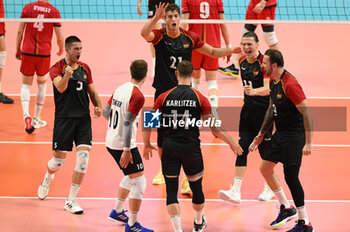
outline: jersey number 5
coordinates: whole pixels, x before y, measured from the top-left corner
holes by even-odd
[[[44,27],[44,25],[43,21],[38,21],[40,22],[34,22],[33,28],[34,27],[35,29],[36,27],[38,31],[42,31]],[[44,15],[43,14],[39,14],[37,17],[37,19],[44,19]]]

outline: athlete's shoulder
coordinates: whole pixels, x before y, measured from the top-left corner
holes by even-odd
[[[245,60],[246,58],[246,56],[244,55],[240,57],[239,60],[239,64]]]

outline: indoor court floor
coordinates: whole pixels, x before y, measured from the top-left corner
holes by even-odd
[[[75,152],[68,153],[65,164],[56,175],[51,187],[48,198],[42,201],[37,199],[37,190],[45,173],[47,163],[51,156],[51,143],[54,115],[54,106],[51,79],[47,83],[47,96],[41,117],[48,122],[48,126],[37,130],[31,135],[25,133],[20,99],[21,75],[19,71],[20,61],[15,59],[15,40],[18,23],[8,22],[6,26],[7,62],[5,67],[2,88],[5,93],[14,98],[15,103],[11,105],[0,104],[0,232],[35,231],[55,232],[59,231],[80,232],[120,232],[125,230],[123,225],[106,219],[115,204],[118,184],[122,177],[122,173],[104,146],[107,121],[103,118],[93,119],[93,141],[88,170],[76,201],[84,208],[84,215],[74,215],[64,210],[64,202],[69,193],[72,172],[75,165]],[[305,193],[306,205],[309,218],[316,232],[350,232],[350,222],[347,218],[350,208],[350,142],[349,109],[350,105],[349,80],[349,49],[350,25],[310,24],[278,24],[276,31],[285,60],[285,66],[300,82],[308,98],[313,114],[315,126],[312,155],[303,159],[300,177]],[[292,221],[277,230],[269,230],[269,224],[278,214],[278,201],[258,202],[257,197],[263,188],[264,181],[258,169],[261,159],[258,153],[254,152],[249,155],[248,167],[242,187],[242,201],[240,205],[233,205],[219,199],[217,192],[221,189],[228,189],[233,182],[235,157],[224,143],[214,138],[210,132],[203,131],[201,137],[205,169],[203,186],[206,199],[205,214],[209,225],[205,231],[212,232],[245,232],[286,231],[295,225]],[[63,36],[76,35],[83,41],[83,53],[80,60],[89,65],[92,70],[94,83],[104,106],[116,87],[129,80],[129,66],[132,60],[143,58],[152,68],[149,47],[140,35],[142,23],[63,23]],[[151,183],[158,171],[160,162],[155,151],[152,158],[144,161],[147,186],[139,216],[141,224],[158,232],[171,232],[172,228],[166,209],[164,185],[156,186]],[[238,133],[239,109],[242,105],[242,85],[240,79],[234,79],[218,73],[219,101],[222,111],[233,109],[232,114],[218,114],[229,126],[231,135],[237,137]],[[192,231],[194,214],[192,210],[190,197],[179,195],[182,223],[184,232]],[[141,89],[147,98],[145,106],[152,107],[153,97],[152,78],[150,74]],[[232,43],[238,45],[242,24],[228,24]],[[283,179],[282,167],[278,164],[277,172],[289,200],[291,195]],[[36,84],[33,84],[30,111],[33,116],[35,103]],[[54,38],[51,61],[52,64],[62,57],[56,57],[57,46]],[[266,49],[259,26],[257,32],[261,39],[260,49],[263,53]],[[139,128],[137,140],[141,153],[143,149],[141,131]],[[206,94],[206,84],[202,77],[201,93]],[[222,58],[219,65],[226,66]],[[152,142],[156,141],[154,132]],[[128,209],[128,201],[124,206]]]

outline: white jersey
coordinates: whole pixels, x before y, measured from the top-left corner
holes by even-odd
[[[132,126],[132,134],[130,146],[131,149],[136,147],[136,140],[137,124],[139,117],[139,113],[143,106],[145,100],[143,95],[137,86],[130,82],[124,84],[117,88],[111,98],[109,99],[108,103],[111,107],[111,110],[108,123],[108,128],[106,136],[106,146],[111,149],[118,150],[123,150],[123,136],[122,138],[123,130],[123,123],[125,120],[126,113],[130,112],[136,115],[138,115],[134,122]]]

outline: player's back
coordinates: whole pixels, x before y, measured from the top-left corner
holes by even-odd
[[[199,130],[197,125],[196,127],[196,122],[201,119],[201,102],[197,92],[189,86],[185,85],[178,85],[178,86],[166,93],[163,101],[162,110],[164,138],[169,138],[177,141],[186,142],[199,142]]]
[[[223,4],[222,0],[209,0],[205,1],[199,0],[182,0],[182,13],[189,13],[189,18],[192,19],[210,20],[211,19],[220,19],[220,13],[224,13]],[[189,30],[194,32],[205,42],[215,47],[221,47],[220,30],[219,24],[189,24]]]
[[[27,22],[25,29],[25,34],[23,42],[22,53],[32,55],[40,55],[49,56],[51,49],[51,41],[53,33],[53,26],[61,26],[61,23],[55,23],[33,22]],[[27,4],[23,9],[21,16],[21,18],[35,18],[39,19],[52,18],[61,18],[59,11],[53,6],[50,3],[39,1]]]
[[[123,136],[122,138],[123,130],[123,124],[126,119],[126,113],[133,110],[129,108],[131,100],[133,101],[135,97],[139,99],[145,97],[143,95],[136,85],[132,84],[131,82],[127,82],[117,88],[108,102],[111,106],[111,111],[109,119],[107,132],[106,139],[106,146],[112,149],[119,150],[123,150]],[[138,115],[132,127],[131,149],[132,148],[136,147],[136,134],[138,118]]]

